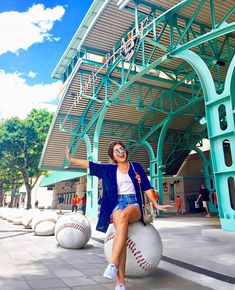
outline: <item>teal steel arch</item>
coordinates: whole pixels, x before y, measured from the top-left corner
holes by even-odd
[[[234,81],[235,59],[235,55],[231,62],[227,73],[223,92],[219,95],[216,91],[213,79],[209,70],[206,64],[198,55],[191,51],[186,50],[177,54],[177,57],[181,58],[190,63],[197,73],[201,83],[204,92],[205,100],[206,114],[208,129],[208,134],[211,150],[211,155],[213,167],[215,184],[217,193],[219,214],[222,228],[227,231],[235,231],[235,193],[234,188],[235,166],[233,158],[233,152],[235,152],[235,130],[234,103],[235,99],[234,90]],[[225,148],[225,141],[229,144],[229,148],[232,161],[229,167],[226,163]],[[220,114],[219,113],[219,109],[222,104],[225,109],[225,114],[224,116],[227,126],[223,128]]]
[[[96,202],[98,201],[94,200],[93,189],[93,177],[89,175],[87,175],[86,195],[87,199],[86,200],[86,215],[90,217],[94,216],[92,215],[95,202],[98,203]],[[91,160],[93,160],[91,140],[87,134],[86,133],[81,141],[85,141],[87,153],[87,160],[93,161]],[[79,145],[77,142],[75,147],[73,138],[70,143],[70,144],[69,148],[72,156],[74,156],[76,152],[77,148]],[[68,160],[65,160],[65,166],[68,166]]]
[[[151,184],[155,189],[156,187],[156,171],[155,164],[157,160],[155,156],[154,151],[150,143],[146,141],[143,141],[142,144],[147,150],[149,154],[150,164],[149,168],[150,180]]]
[[[98,161],[98,155],[99,139],[101,132],[101,130],[104,119],[105,116],[109,106],[108,102],[107,105],[103,107],[99,117],[96,125],[95,130],[93,141],[93,161]],[[92,207],[91,207],[89,212],[87,212],[87,216],[90,217],[97,217],[98,211],[98,178],[94,176],[90,176],[89,174],[89,177],[92,183]]]
[[[162,187],[163,181],[163,172],[165,168],[165,166],[161,163],[163,162],[162,158],[162,154],[164,143],[165,136],[169,126],[172,120],[172,115],[165,120],[163,127],[162,125],[162,127],[158,142],[157,149],[158,167],[157,166],[158,172],[158,185],[159,199],[159,203],[162,204],[163,204],[163,185]]]
[[[210,181],[211,175],[209,173],[209,168],[211,165],[211,163],[209,159],[208,161],[205,155],[201,149],[195,146],[190,148],[192,149],[190,150],[194,150],[200,157],[202,161],[203,167],[204,176],[205,180],[205,185],[210,191],[213,190],[213,186],[212,188],[211,185]]]
[[[198,147],[194,146],[189,149],[193,150],[198,153],[199,157],[201,158],[203,169],[203,171],[205,183],[206,188],[212,193],[215,188],[214,185],[214,178],[212,169],[212,164],[211,160],[208,160],[205,155],[204,152]],[[209,204],[209,208],[210,212],[215,213],[219,212],[218,211],[215,204],[213,202],[213,197],[211,193]],[[210,169],[212,170],[209,170]]]
[[[92,96],[88,96],[85,89],[81,87],[77,97],[88,100],[88,104],[81,117],[81,124],[76,127],[73,140],[76,149],[86,134],[92,135],[94,131],[93,158],[98,159],[98,146],[100,134],[97,129],[106,123],[104,118],[109,106],[119,102],[120,94],[125,93],[136,84],[142,78],[152,80],[149,72],[152,68],[156,73],[158,69],[173,77],[174,83],[167,93],[160,91],[161,98],[158,103],[152,102],[150,106],[146,106],[142,97],[135,97],[141,105],[137,107],[149,110],[137,126],[136,132],[141,129],[142,134],[138,134],[135,150],[146,142],[150,142],[149,138],[156,134],[159,142],[158,146],[157,157],[152,159],[150,163],[151,178],[157,177],[161,188],[162,172],[165,166],[162,162],[162,147],[170,121],[176,116],[190,111],[198,102],[205,99],[210,142],[217,149],[223,149],[219,137],[221,118],[229,124],[226,130],[227,141],[233,150],[232,140],[228,139],[233,133],[229,131],[233,122],[233,102],[234,91],[232,87],[232,81],[235,73],[231,72],[231,81],[227,81],[230,77],[228,72],[225,88],[222,94],[217,94],[213,79],[207,65],[215,66],[214,62],[225,58],[233,54],[233,34],[235,27],[235,22],[228,23],[229,18],[235,11],[235,7],[230,7],[229,11],[220,11],[223,16],[216,24],[216,17],[215,12],[216,8],[215,1],[209,1],[210,11],[208,17],[212,21],[205,24],[197,20],[199,14],[204,8],[205,0],[201,0],[196,4],[196,8],[192,13],[191,17],[185,17],[179,13],[181,8],[185,8],[195,1],[182,1],[167,10],[146,1],[137,2],[152,9],[148,16],[138,11],[138,4],[133,9],[135,16],[133,38],[137,43],[132,59],[126,59],[123,53],[119,52],[123,50],[121,38],[116,44],[107,63],[94,63],[87,56],[86,48],[80,48],[85,51],[81,56],[82,63],[99,68],[96,74],[100,83],[90,82]],[[168,70],[166,64],[176,57],[185,59],[194,69],[199,77],[204,93],[204,97],[198,87],[194,72],[188,73],[185,63],[174,69]],[[142,126],[149,114],[155,110],[165,114],[165,118],[149,128]],[[186,94],[177,97],[178,104],[174,107],[177,85],[185,85],[185,81],[191,82],[192,95],[190,99]],[[230,218],[235,214],[228,208],[229,201],[223,208],[219,197],[221,216],[221,220],[226,216]],[[94,111],[90,120],[88,112],[91,105],[95,105],[96,101],[100,105],[98,110]],[[100,99],[98,95],[103,88],[108,86],[111,92],[109,96],[106,90],[105,97]],[[219,105],[224,105],[227,115],[221,117],[218,109]],[[161,107],[161,103],[165,98],[170,104],[170,109]],[[223,168],[218,171],[214,170],[215,174],[225,176]],[[229,97],[225,97],[226,86],[230,90]],[[107,68],[106,74],[102,76],[101,71],[103,67]],[[120,74],[120,80],[113,76],[113,72]],[[218,165],[219,160],[213,160],[213,168]],[[188,49],[197,49],[198,56]],[[146,16],[146,25],[140,21]],[[223,150],[220,150],[220,161],[223,157]],[[133,126],[129,126],[130,132],[134,132]],[[166,81],[162,77],[161,81],[166,84],[170,80]],[[128,30],[123,36],[124,40],[129,32]],[[133,66],[138,66],[138,70],[134,71]],[[145,48],[149,45],[149,55]],[[213,118],[217,120],[217,125],[213,123]],[[128,142],[134,141],[131,135]],[[81,76],[85,72],[80,69]],[[169,38],[169,43],[163,40]],[[221,74],[217,73],[219,81]],[[223,191],[217,188],[219,194]],[[231,197],[231,187],[228,197]],[[223,100],[220,104],[221,95]],[[220,91],[224,88],[222,84]],[[155,171],[157,163],[157,174]],[[200,114],[195,117],[200,118]],[[217,159],[214,155],[212,159]],[[157,15],[156,11],[161,13]],[[221,70],[217,67],[217,71]]]
[[[86,215],[88,215],[89,216],[91,211],[92,211],[93,206],[93,202],[92,185],[92,179],[90,175],[87,175],[87,179],[86,194]],[[92,147],[90,139],[88,135],[87,134],[84,136],[84,140],[86,144],[87,154],[87,158],[88,160],[92,160]]]

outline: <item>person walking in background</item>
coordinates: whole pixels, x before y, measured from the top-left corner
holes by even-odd
[[[216,190],[213,190],[213,201],[217,210],[218,210],[218,202]],[[219,212],[217,216],[218,218],[219,216]]]
[[[59,210],[60,213],[62,213],[62,209],[64,202],[64,198],[62,194],[60,194],[58,198]]]
[[[73,211],[77,212],[78,208],[78,205],[80,200],[78,196],[79,195],[75,195],[72,199],[72,212],[75,212]]]
[[[182,214],[183,213],[181,208],[182,204],[182,201],[179,195],[177,195],[175,202],[177,211],[177,215]]]
[[[199,195],[196,201],[199,202],[199,200],[202,200],[203,207],[205,208],[206,212],[207,213],[205,217],[208,218],[210,218],[211,217],[208,206],[208,201],[210,200],[209,196],[210,198],[210,193],[208,189],[203,185],[205,184],[202,184],[201,187]]]
[[[108,150],[108,155],[114,164],[102,164],[96,163],[86,160],[72,158],[67,147],[66,150],[66,157],[71,164],[84,168],[89,168],[90,174],[96,176],[102,180],[103,189],[100,213],[96,229],[103,232],[106,232],[111,221],[114,223],[115,232],[112,253],[112,263],[108,265],[103,275],[105,277],[116,281],[117,283],[115,290],[126,290],[125,283],[126,247],[128,229],[128,225],[135,223],[140,221],[144,223],[142,209],[142,201],[140,187],[145,192],[149,199],[157,209],[165,211],[171,205],[159,205],[154,198],[154,192],[146,175],[141,165],[136,162],[128,162],[128,152],[124,144],[118,140],[110,144]]]
[[[217,209],[218,207],[218,203],[216,190],[213,190],[213,200],[216,207]]]
[[[39,203],[39,202],[40,201],[36,200],[34,205],[36,209],[37,207],[38,209]]]
[[[84,192],[84,194],[81,200],[82,200],[82,211],[85,216],[86,212],[86,192]]]

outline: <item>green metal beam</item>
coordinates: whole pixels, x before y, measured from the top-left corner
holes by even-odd
[[[232,23],[225,25],[221,28],[217,28],[216,30],[209,32],[204,35],[203,35],[184,44],[179,47],[178,47],[179,45],[171,51],[170,55],[175,55],[179,53],[188,49],[190,49],[196,46],[198,46],[205,42],[210,41],[223,35],[225,35],[235,31],[235,23]]]

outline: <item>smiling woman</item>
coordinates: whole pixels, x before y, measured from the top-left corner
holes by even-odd
[[[103,189],[102,200],[99,218],[96,229],[101,231],[106,232],[110,223],[113,222],[115,228],[115,232],[112,253],[112,263],[108,265],[103,275],[105,277],[117,281],[116,290],[125,290],[126,245],[128,230],[128,225],[140,221],[144,223],[143,219],[141,190],[146,194],[154,206],[160,210],[165,210],[171,206],[167,205],[163,206],[157,203],[154,197],[154,192],[146,175],[141,165],[136,162],[130,162],[128,159],[128,151],[125,146],[121,141],[115,141],[110,144],[108,150],[108,155],[115,164],[100,164],[85,160],[72,158],[69,152],[68,148],[66,148],[66,156],[69,162],[73,164],[81,167],[90,169],[90,174],[102,179]]]
[[[124,161],[128,159],[128,152],[125,146],[122,142],[118,141],[114,141],[109,145],[108,154],[111,159],[112,160],[116,163],[118,163],[115,157],[120,157],[125,159]]]

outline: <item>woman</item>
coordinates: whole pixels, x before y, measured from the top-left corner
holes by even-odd
[[[159,205],[154,197],[154,192],[146,175],[141,165],[136,162],[128,162],[128,152],[123,143],[119,141],[109,144],[108,154],[109,156],[115,164],[99,164],[85,160],[72,158],[67,147],[66,152],[66,157],[70,163],[85,168],[89,168],[90,174],[102,179],[103,189],[102,200],[99,218],[96,229],[106,233],[111,220],[113,222],[115,229],[115,233],[112,251],[112,264],[109,264],[103,275],[104,277],[118,281],[115,290],[125,290],[125,275],[126,253],[126,243],[128,232],[128,225],[139,221],[143,221],[142,210],[142,201],[139,183],[140,183],[142,191],[144,191],[157,210],[164,210],[172,206],[166,205]]]

